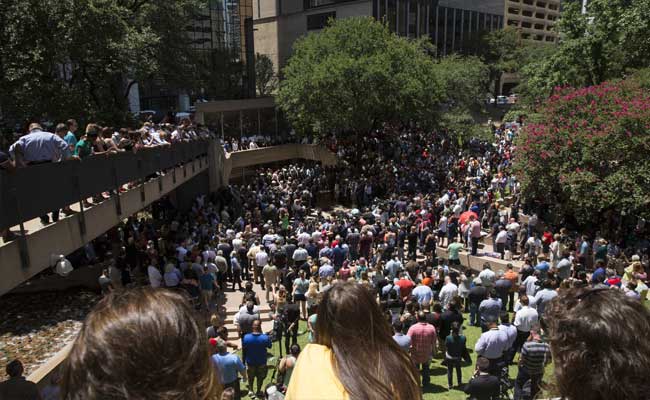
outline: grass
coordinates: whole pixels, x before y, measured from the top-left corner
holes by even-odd
[[[431,375],[431,384],[425,387],[423,390],[425,400],[464,400],[468,397],[461,389],[456,387],[451,390],[447,390],[447,371],[446,367],[441,365],[444,356],[439,354],[432,362],[430,367]],[[462,370],[463,383],[466,384],[472,376],[475,368],[476,355],[473,351],[474,346],[481,334],[481,328],[469,326],[467,322],[469,315],[465,314],[466,319],[464,333],[467,339],[467,346],[470,351],[474,364],[470,365],[463,365]],[[277,363],[280,352],[279,345],[284,346],[284,337],[282,342],[274,342],[270,351],[268,363],[269,367],[274,367]],[[305,332],[298,336],[298,343],[303,349],[307,344],[307,329],[306,322],[301,321],[299,327],[299,333]],[[510,368],[510,375],[513,380],[517,376],[517,367],[513,364]],[[546,367],[545,380],[552,376],[552,364]],[[269,368],[269,372],[265,381],[264,386],[271,382],[273,368]],[[247,389],[247,385],[242,385],[242,393],[246,393]],[[454,385],[457,385],[456,376],[454,371]],[[282,353],[284,356],[284,347]],[[249,399],[244,396],[243,399]]]

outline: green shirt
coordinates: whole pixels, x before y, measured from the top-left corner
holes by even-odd
[[[451,260],[458,260],[459,258],[459,251],[464,247],[462,243],[455,242],[450,244],[449,243],[448,249],[449,257],[447,257]]]
[[[92,153],[92,147],[90,143],[85,139],[80,139],[75,146],[75,149],[74,154],[82,159],[87,157],[91,155]]]

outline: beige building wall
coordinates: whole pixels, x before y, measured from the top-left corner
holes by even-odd
[[[372,16],[372,0],[361,0],[303,10],[303,0],[286,0],[281,2],[281,10],[279,10],[277,0],[253,0],[254,16],[254,33],[255,49],[257,53],[266,54],[272,59],[277,70],[285,65],[292,53],[292,47],[295,41],[309,32],[317,32],[317,30],[307,31],[307,19],[309,15],[331,12],[336,12],[336,19],[346,18],[354,16]]]
[[[557,34],[554,30],[554,25],[560,15],[560,0],[505,0],[505,26],[517,28],[521,33],[523,39],[554,44],[557,40]]]

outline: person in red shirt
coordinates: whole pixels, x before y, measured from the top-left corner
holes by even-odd
[[[542,242],[543,252],[546,255],[548,255],[550,251],[550,246],[553,241],[553,235],[552,233],[548,231],[544,231],[542,238]]]
[[[414,282],[407,278],[406,274],[404,272],[400,273],[400,278],[396,284],[394,284],[400,288],[400,297],[405,300],[409,297],[410,297],[412,291],[415,286]]]

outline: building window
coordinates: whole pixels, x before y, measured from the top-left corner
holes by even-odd
[[[534,28],[538,30],[544,30],[544,26],[545,25],[541,24],[538,23],[534,25]]]
[[[519,15],[520,11],[520,9],[519,8],[509,7],[508,9],[508,13],[512,14]]]
[[[532,26],[530,22],[522,21],[521,23],[521,27],[524,28],[531,28]]]
[[[336,17],[336,12],[325,12],[327,13],[313,14],[307,16],[307,30],[319,30],[324,28],[327,24],[330,18],[335,19]]]
[[[527,17],[531,17],[533,16],[533,12],[529,10],[523,10],[522,13],[523,16]]]
[[[410,1],[408,4],[408,29],[409,37],[417,37],[417,18],[418,4],[414,1]]]
[[[546,36],[545,40],[547,41],[545,42],[554,42],[555,40],[555,38],[551,36]]]
[[[537,2],[537,7],[542,8],[546,8],[546,4],[547,3],[540,1]]]

